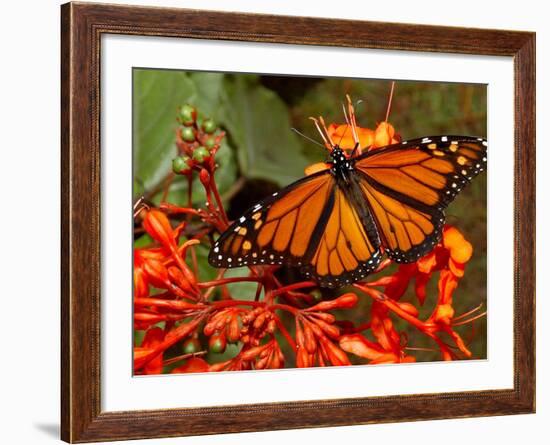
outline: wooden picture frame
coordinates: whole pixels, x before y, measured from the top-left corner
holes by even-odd
[[[62,150],[61,172],[62,231],[61,322],[62,333],[61,436],[67,442],[84,442],[345,425],[463,417],[534,413],[535,406],[535,33],[524,32],[310,18],[96,4],[69,3],[62,6],[61,144]],[[377,397],[145,411],[102,412],[100,400],[100,283],[100,75],[101,39],[102,34],[117,34],[245,41],[485,55],[513,56],[515,72],[515,132],[514,347],[514,389]]]

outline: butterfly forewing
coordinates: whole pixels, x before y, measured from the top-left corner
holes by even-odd
[[[210,253],[209,262],[216,267],[231,267],[260,264],[290,264],[300,266],[304,264],[304,257],[311,245],[315,243],[313,236],[329,197],[336,184],[328,170],[307,177],[296,182],[258,203],[232,224],[228,230],[216,241]]]
[[[429,252],[440,239],[444,220],[444,209],[473,177],[485,169],[487,159],[486,154],[486,141],[480,138],[472,138],[460,136],[440,136],[424,138],[394,145],[367,153],[356,159],[355,168],[360,178],[360,184],[365,198],[368,203],[387,254],[398,262],[411,262]]]

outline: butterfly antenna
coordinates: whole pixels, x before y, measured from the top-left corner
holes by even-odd
[[[386,112],[385,121],[386,123],[388,121],[392,103],[395,86],[395,81],[392,81],[391,86],[390,92],[388,100],[387,108]]]
[[[319,146],[324,149],[325,147],[324,145],[306,135],[302,133],[298,130],[296,128],[292,127],[291,130],[303,137],[309,141]]]
[[[133,206],[133,217],[136,218],[145,208],[145,210],[149,210],[150,208],[148,204],[147,205],[146,200],[144,196],[141,196],[135,203]]]
[[[355,111],[354,107],[349,94],[346,94],[347,103],[348,105],[349,121],[352,131],[353,137],[356,147],[358,147],[359,153],[361,153],[360,143],[358,135],[356,130],[357,126]],[[344,109],[344,113],[346,117],[346,120],[348,120],[348,116],[346,114]],[[358,148],[354,148],[354,151]]]
[[[330,151],[331,151],[334,144],[333,144],[331,139],[326,131],[326,127],[323,122],[321,117],[321,123],[326,133],[326,135],[323,131],[319,122],[319,120],[313,117],[308,118],[311,119],[314,123],[325,144],[325,147]]]
[[[331,148],[335,146],[334,142],[331,137],[326,126],[324,119],[322,116],[319,116],[319,120],[324,131],[328,139],[331,146]]]

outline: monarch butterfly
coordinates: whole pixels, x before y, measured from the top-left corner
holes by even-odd
[[[354,135],[355,147],[349,156],[330,136],[323,123],[324,135],[316,119],[316,124],[330,152],[328,167],[299,180],[255,204],[230,226],[213,245],[209,255],[209,263],[215,267],[229,268],[249,265],[284,264],[298,267],[305,276],[315,279],[321,287],[335,288],[360,280],[376,269],[381,261],[383,252],[396,263],[410,263],[427,254],[440,240],[445,219],[444,210],[455,197],[476,175],[484,170],[487,162],[487,141],[482,138],[463,136],[432,136],[396,143],[357,155],[359,140],[356,135],[354,118],[348,122]]]

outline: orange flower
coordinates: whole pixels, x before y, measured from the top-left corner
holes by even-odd
[[[378,124],[375,130],[359,127],[355,128],[357,136],[359,140],[359,144],[362,149],[373,149],[399,142],[400,138],[396,133],[394,127],[389,123],[384,121]],[[328,128],[328,133],[332,140],[339,145],[341,149],[352,150],[355,146],[355,141],[352,129],[349,124],[337,124],[331,123]]]
[[[158,327],[154,327],[147,331],[142,343],[141,348],[148,349],[154,348],[161,343],[164,339],[164,331]],[[143,369],[144,374],[159,374],[162,372],[163,364],[163,355],[164,354],[160,353],[146,364]]]
[[[351,150],[354,148],[355,144],[354,136],[350,125],[346,124],[337,124],[331,123],[328,128],[328,133],[334,142],[338,144],[340,148],[347,150]],[[356,131],[359,141],[360,147],[368,147],[373,144],[375,137],[375,133],[373,130],[366,128],[356,127]]]
[[[347,352],[371,360],[375,360],[384,354],[384,349],[378,344],[370,341],[361,335],[359,334],[343,335],[339,341],[340,347]]]
[[[176,246],[174,232],[168,219],[165,213],[155,209],[151,209],[145,213],[143,224],[144,228],[150,236],[170,251],[175,250]]]
[[[400,136],[396,135],[395,130],[393,126],[387,122],[381,122],[377,127],[374,133],[374,140],[372,145],[370,149],[380,148],[385,146],[400,142]]]
[[[448,250],[450,255],[449,262],[449,267],[456,277],[462,277],[464,274],[464,265],[471,258],[473,250],[472,246],[456,228],[447,225],[444,230],[443,235],[443,241],[444,247]]]
[[[437,306],[433,317],[436,322],[442,323],[446,325],[450,325],[454,314],[454,310],[451,304],[441,304]]]

